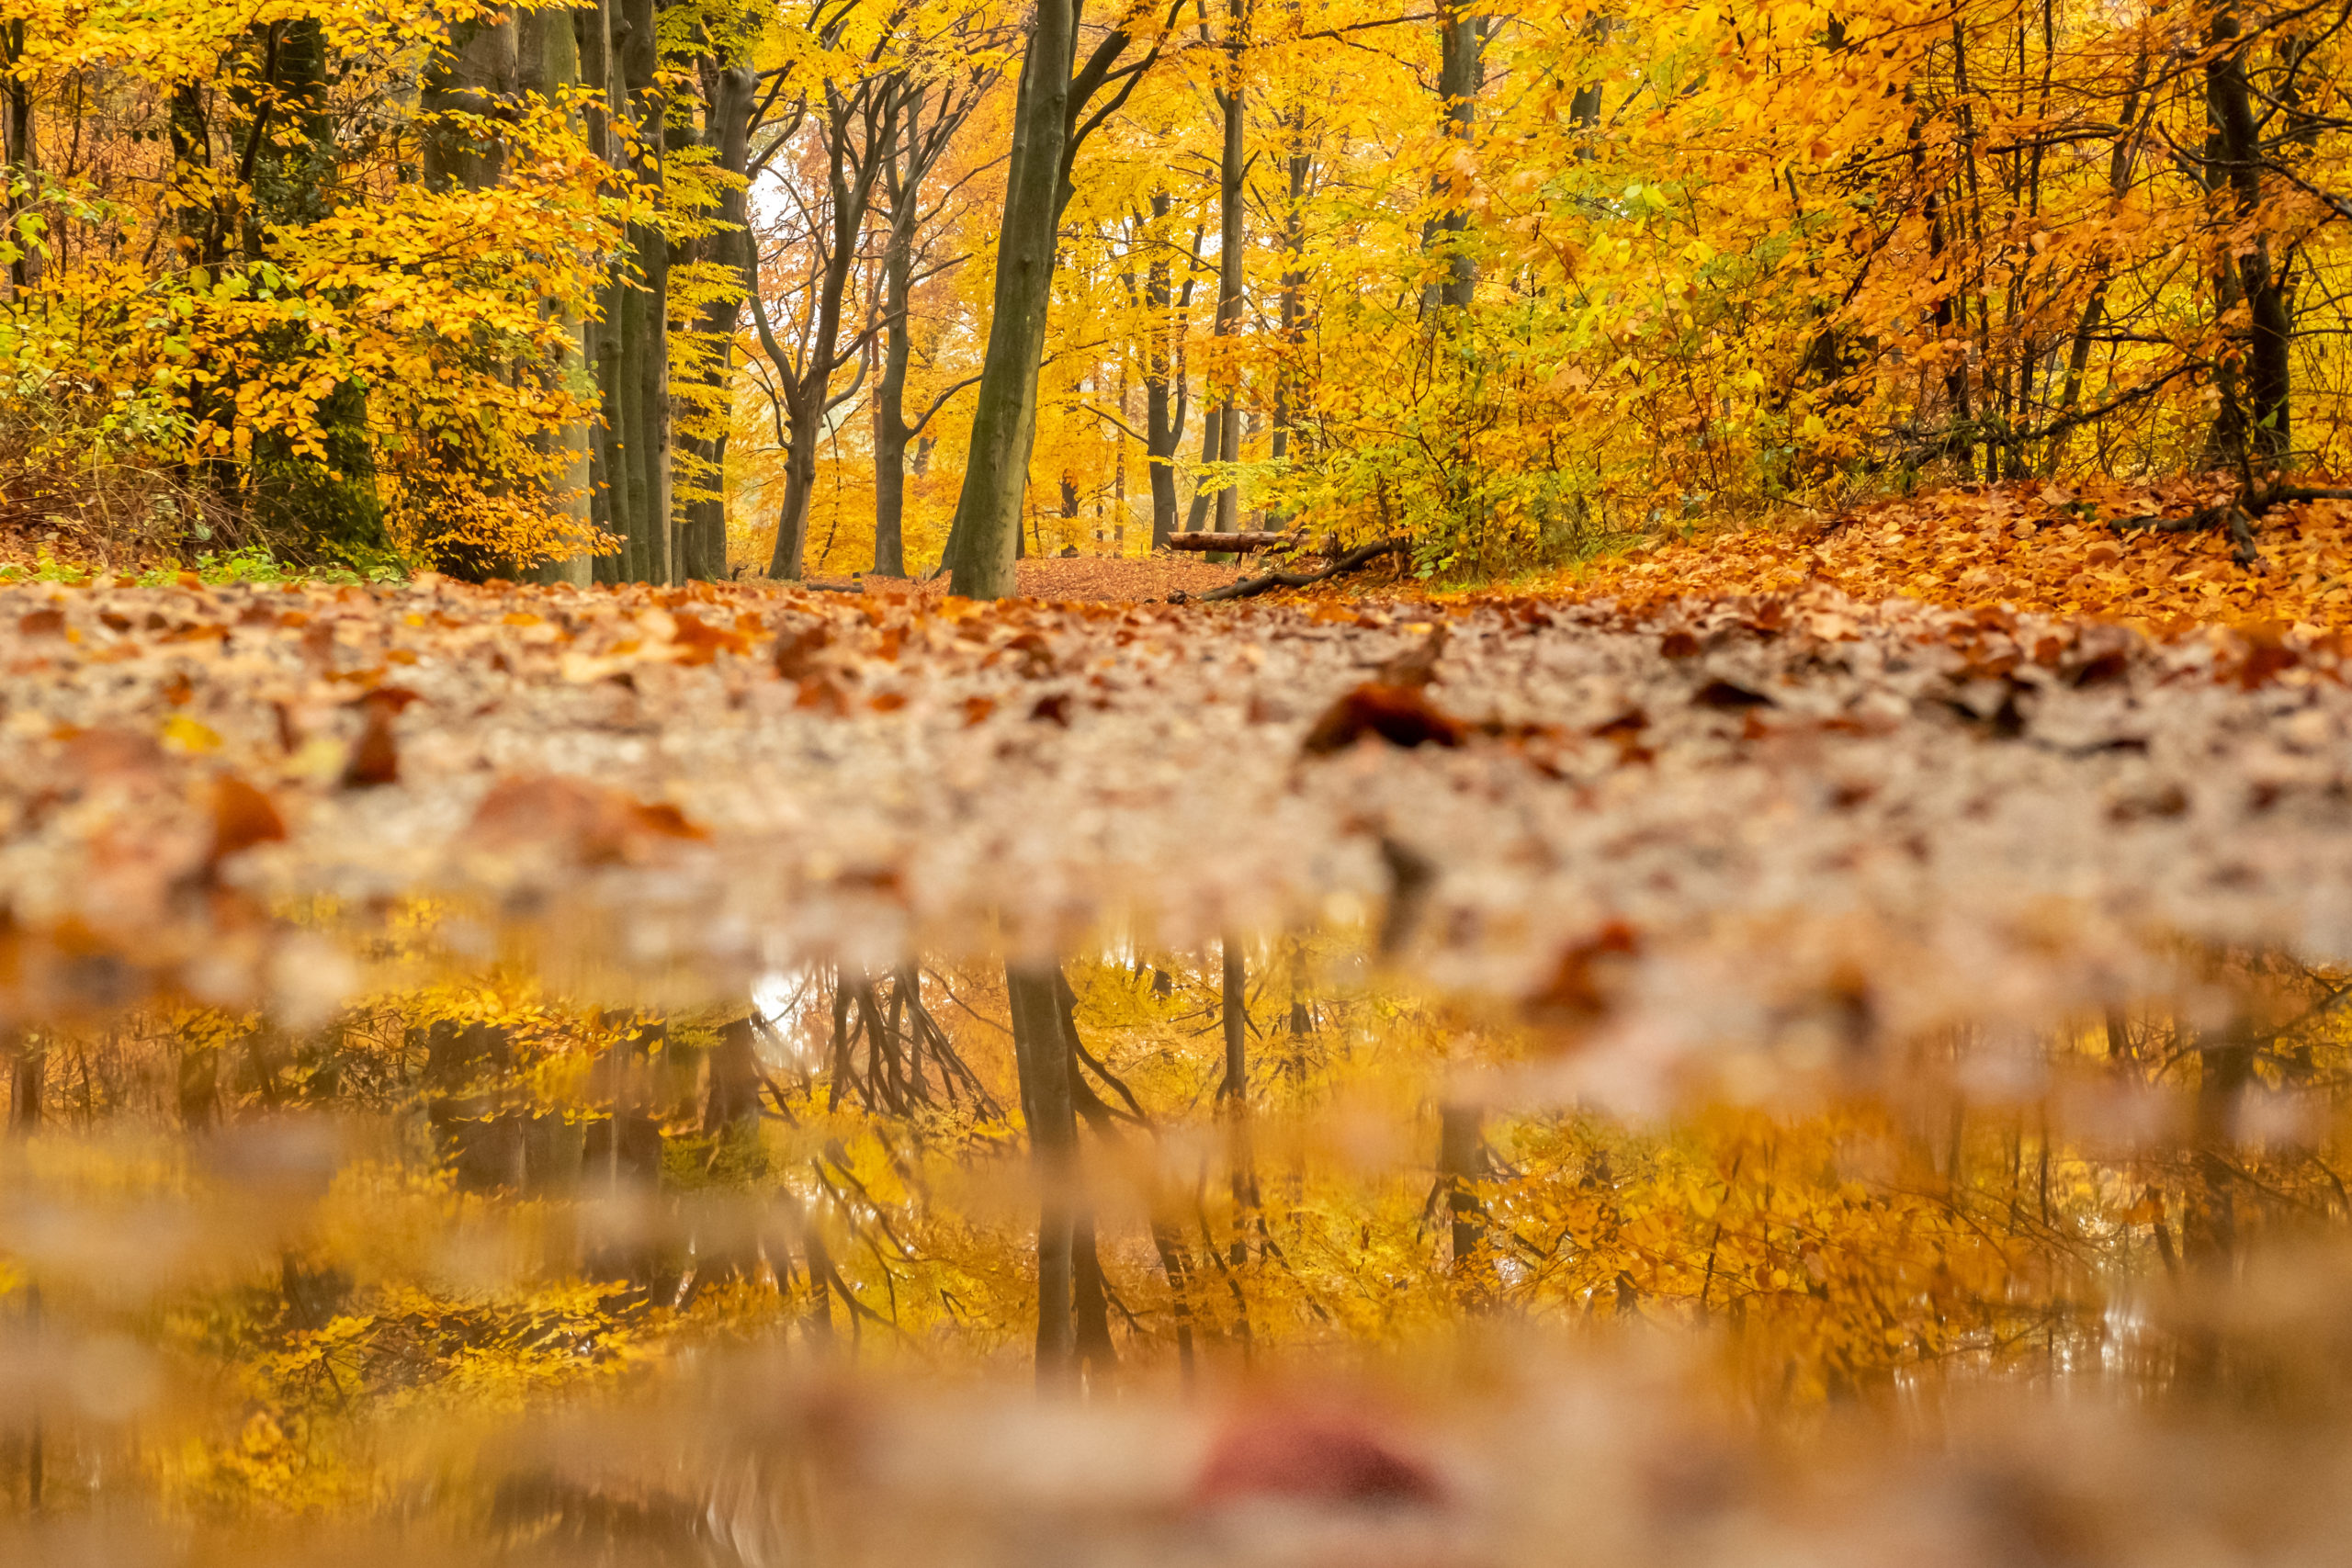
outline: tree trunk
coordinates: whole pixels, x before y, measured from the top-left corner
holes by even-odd
[[[1244,58],[1248,41],[1248,0],[1228,0],[1225,45],[1226,84],[1216,95],[1222,117],[1219,203],[1220,234],[1219,290],[1213,333],[1227,347],[1216,367],[1226,382],[1220,405],[1216,457],[1227,467],[1228,479],[1216,491],[1216,532],[1231,533],[1238,529],[1239,488],[1230,478],[1230,466],[1238,462],[1240,449],[1237,377],[1232,341],[1240,332],[1245,281],[1244,177],[1246,173]]]
[[[868,83],[858,99],[830,98],[828,107],[830,231],[808,322],[804,362],[797,373],[773,332],[763,306],[753,306],[761,340],[782,385],[787,451],[785,491],[768,577],[797,581],[803,574],[808,520],[815,486],[818,453],[831,409],[842,399],[831,392],[833,375],[844,359],[839,340],[845,299],[875,184],[898,132],[898,98],[894,92],[877,116],[872,96],[880,85]],[[862,147],[853,141],[853,125],[863,122],[866,137]]]
[[[1176,453],[1187,415],[1188,386],[1170,352],[1170,342],[1179,330],[1170,316],[1177,303],[1162,227],[1172,203],[1165,190],[1155,192],[1151,199],[1152,228],[1149,240],[1153,256],[1147,272],[1146,297],[1149,323],[1145,371],[1148,464],[1152,503],[1152,548],[1164,548],[1177,528]]]
[[[621,503],[613,510],[623,544],[618,574],[622,581],[664,582],[672,580],[667,329],[668,242],[655,227],[640,223],[629,227],[617,293],[610,387],[618,410],[608,404],[608,461]],[[633,175],[639,186],[658,194],[661,186],[665,95],[660,85],[656,0],[606,0],[616,13],[612,51],[619,98],[616,109],[634,120],[637,137]]]
[[[512,16],[495,13],[451,26],[447,61],[428,73],[422,87],[421,107],[427,116],[458,111],[480,115],[511,98],[519,85],[518,29]],[[505,159],[504,141],[496,135],[479,136],[443,122],[427,128],[422,170],[427,188],[482,190],[494,186],[503,175]]]
[[[38,170],[30,83],[11,74],[0,83],[0,93],[6,99],[5,153],[12,175],[28,182]],[[0,28],[0,66],[14,68],[22,58],[26,42],[26,23],[20,17]],[[37,254],[27,247],[10,265],[11,295],[20,300],[28,293],[37,279]],[[11,193],[5,204],[8,232],[15,232],[15,220],[24,202]]]
[[[874,431],[876,513],[873,572],[879,577],[904,578],[904,492],[907,446],[913,434],[904,417],[904,388],[911,359],[910,299],[917,184],[901,178],[895,156],[887,177],[894,212],[883,262],[884,310],[883,372],[875,395]],[[906,133],[910,141],[915,130],[910,123]]]
[[[740,299],[726,296],[706,304],[694,329],[709,342],[711,353],[706,370],[707,384],[718,390],[716,432],[689,439],[699,494],[686,505],[680,527],[680,577],[688,580],[716,581],[727,577],[725,473],[728,444],[727,417],[733,378],[733,345],[740,315]],[[703,139],[718,169],[739,178],[748,168],[750,123],[758,85],[756,73],[740,63],[719,66],[716,61],[705,62],[706,119]],[[755,248],[748,229],[748,199],[743,186],[730,183],[722,186],[716,231],[701,242],[706,259],[741,275],[747,288],[757,287]]]
[[[2097,331],[2103,317],[2109,277],[2103,263],[2089,296],[2086,301],[2068,354],[2064,381],[2054,412],[2055,419],[2064,420],[2078,404]],[[2120,130],[2110,155],[2108,183],[2110,196],[2119,201],[2128,193],[2140,130],[2139,110],[2152,62],[2144,47],[2140,54],[2119,121]],[[2052,434],[2041,466],[2043,477],[2052,477],[2060,470],[2070,440],[2071,426]]]
[[[1063,196],[1064,155],[1069,138],[1069,99],[1077,39],[1077,0],[1037,0],[1023,60],[999,243],[991,319],[964,480],[951,536],[952,591],[966,597],[997,599],[1018,592],[1013,568],[1035,425],[1038,379]]]
[[[583,81],[577,14],[555,10],[525,11],[517,15],[518,84],[522,92],[550,102]],[[593,500],[595,478],[591,455],[594,441],[588,419],[584,416],[553,434],[550,447],[563,457],[554,482],[560,487],[560,504],[577,530],[583,533],[594,525]],[[575,384],[594,352],[591,323],[569,320],[567,347],[541,373],[559,384]],[[587,585],[594,570],[592,558],[585,554],[540,563],[534,574],[540,582]]]
[[[1201,461],[1204,465],[1219,460],[1222,449],[1222,432],[1225,421],[1226,404],[1219,402],[1210,404],[1204,412]],[[1197,481],[1187,513],[1185,532],[1197,534],[1204,529],[1217,493],[1204,480]]]
[[[1306,147],[1306,107],[1300,104],[1289,128],[1291,143],[1287,157],[1287,186],[1283,232],[1284,270],[1282,276],[1279,300],[1279,326],[1283,355],[1276,372],[1270,456],[1278,469],[1289,459],[1295,412],[1291,393],[1298,379],[1295,360],[1300,345],[1306,275],[1304,254],[1304,205],[1307,193],[1312,163]]]
[[[1461,0],[1441,0],[1439,14],[1441,64],[1439,85],[1450,138],[1467,146],[1474,135],[1477,96],[1483,81],[1483,18],[1468,13]],[[1449,169],[1438,175],[1439,189],[1453,202],[1441,212],[1434,230],[1443,237],[1443,268],[1434,301],[1442,311],[1465,310],[1474,299],[1478,269],[1467,245],[1468,210],[1461,202],[1464,176]]]
[[[2257,238],[2236,262],[2236,285],[2249,310],[2250,326],[2243,397],[2225,394],[2219,426],[2221,457],[2274,464],[2283,462],[2291,447],[2290,416],[2291,318],[2285,281],[2274,266],[2267,238]],[[2239,220],[2252,217],[2261,202],[2261,133],[2252,107],[2241,25],[2233,10],[2224,8],[2214,15],[2208,28],[2207,96],[2216,147]]]

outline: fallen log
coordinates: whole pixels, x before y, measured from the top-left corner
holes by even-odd
[[[1168,602],[1173,604],[1218,602],[1255,596],[1278,589],[1306,587],[1356,570],[1383,556],[1405,551],[1411,541],[1401,537],[1392,537],[1356,547],[1336,557],[1324,569],[1310,572],[1272,571],[1261,577],[1242,580],[1195,594],[1171,593]]]
[[[1173,534],[1167,542],[1168,547],[1180,551],[1216,552],[1252,552],[1286,547],[1300,547],[1313,553],[1334,554],[1336,538],[1311,539],[1304,534],[1285,531],[1244,531],[1219,533],[1204,531]]]

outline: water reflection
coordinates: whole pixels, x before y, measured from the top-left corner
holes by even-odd
[[[1592,1559],[1723,1561],[1941,1540],[1951,1561],[2123,1561],[2164,1540],[2184,1556],[2291,1555],[2343,1525],[2322,1496],[2352,1402],[2343,1144],[2352,973],[2275,953],[2179,951],[2171,992],[2029,1034],[1954,1030],[1822,1051],[1724,1045],[1747,1077],[1715,1072],[1664,1114],[1626,1118],[1593,1102],[1588,1055],[1633,973],[1605,935],[1530,1007],[1510,1010],[1369,981],[1363,936],[1343,931],[1156,952],[1122,942],[1057,964],[924,958],[772,975],[738,1003],[653,1010],[570,1001],[521,968],[485,968],[372,997],[316,1025],[185,1005],[17,1034],[6,1043],[11,1132],[0,1159],[0,1495],[29,1561],[318,1550],[573,1562],[1033,1561],[1042,1540],[1070,1560],[1532,1560],[1573,1537]]]

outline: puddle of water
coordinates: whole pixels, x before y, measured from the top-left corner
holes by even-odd
[[[1857,995],[1798,998],[1758,1034],[1672,1052],[1630,1077],[1623,1020],[1658,982],[1604,931],[1529,1006],[1504,1009],[1394,983],[1362,927],[1159,953],[1122,937],[1054,965],[947,955],[765,973],[740,997],[628,1007],[452,951],[325,1017],[289,1019],[179,1003],[21,1026],[6,1043],[11,1134],[0,1149],[0,1509],[17,1560],[178,1562],[338,1553],[439,1562],[1283,1561],[1519,1562],[1574,1545],[1592,1560],[1822,1561],[1940,1540],[1941,1562],[2286,1559],[2339,1529],[2351,1257],[2342,1179],[2350,973],[2275,953],[2172,952],[2162,995],[2034,1030],[1946,1027],[1890,1040]]]

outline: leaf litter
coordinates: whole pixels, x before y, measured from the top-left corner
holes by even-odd
[[[931,601],[713,587],[591,592],[423,581],[404,589],[16,589],[0,595],[9,770],[0,784],[0,878],[15,1020],[91,1011],[161,992],[318,1015],[360,981],[344,935],[406,897],[446,897],[528,937],[550,965],[691,994],[741,994],[755,975],[809,959],[891,964],[910,951],[1047,953],[1122,931],[1176,946],[1300,923],[1362,922],[1404,974],[1556,1021],[1579,1083],[1640,1100],[1749,1056],[1794,1074],[1869,1072],[1900,1043],[1952,1023],[2015,1029],[2170,987],[2176,943],[2286,943],[2315,955],[2352,953],[2352,709],[2336,638],[2308,628],[2151,640],[2118,626],[1848,599],[1831,588],[1623,607],[1497,596],[1434,604],[1173,606]],[[1610,932],[1628,934],[1596,969],[1586,955]]]

